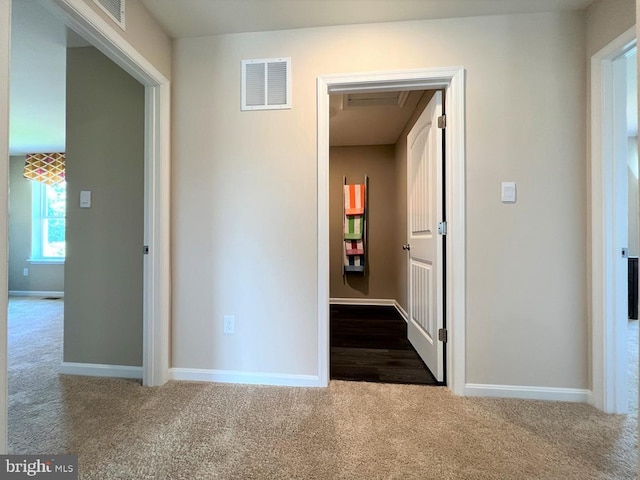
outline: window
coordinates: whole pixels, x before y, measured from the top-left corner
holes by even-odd
[[[65,257],[65,223],[66,201],[66,183],[62,182],[54,185],[48,185],[33,181],[32,186],[32,244],[31,261],[47,263],[63,262]]]

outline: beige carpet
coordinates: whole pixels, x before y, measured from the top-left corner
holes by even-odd
[[[10,448],[13,453],[75,453],[79,455],[82,479],[529,479],[617,479],[636,478],[636,416],[609,416],[586,405],[547,402],[459,398],[440,387],[334,382],[326,389],[311,389],[170,382],[161,388],[144,388],[132,381],[55,375],[60,356],[61,302],[12,299],[10,303]],[[28,304],[36,309],[33,314],[26,314]]]

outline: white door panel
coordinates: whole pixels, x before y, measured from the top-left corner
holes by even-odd
[[[442,114],[442,92],[436,92],[428,105],[408,135],[408,242],[410,246],[409,255],[409,312],[408,335],[409,340],[438,381],[444,381],[443,343],[438,340],[438,331],[443,325],[442,264],[443,238],[438,233],[438,224],[442,219],[442,130],[437,127],[437,120]]]

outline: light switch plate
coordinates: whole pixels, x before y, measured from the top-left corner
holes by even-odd
[[[91,206],[91,191],[81,191],[80,194],[80,208],[90,208]]]
[[[516,182],[502,182],[501,187],[501,196],[502,202],[512,203],[516,202]]]

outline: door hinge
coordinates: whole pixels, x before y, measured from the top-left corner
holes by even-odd
[[[438,128],[442,129],[446,128],[446,115],[443,115],[438,117]]]
[[[441,235],[447,235],[447,222],[445,221],[443,222],[439,222],[438,225],[438,233]]]
[[[622,258],[628,258],[628,248],[624,247],[626,248],[622,248],[621,253]]]
[[[447,330],[444,328],[440,328],[438,331],[438,337],[439,341],[444,342],[442,343],[447,343]]]
[[[149,254],[149,247],[148,245],[144,245],[143,248],[143,254],[145,255]]]

